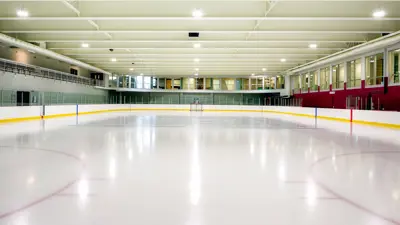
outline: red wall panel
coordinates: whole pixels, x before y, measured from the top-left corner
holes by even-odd
[[[336,93],[332,94],[326,91],[324,92],[316,92],[300,94],[295,94],[294,97],[303,99],[303,106],[306,107],[335,108],[346,109],[346,98],[349,96],[360,97],[365,100],[371,93],[375,108],[377,108],[379,98],[379,104],[383,106],[385,110],[400,111],[400,86],[388,86],[388,91],[385,95],[383,87],[356,89],[339,90],[333,91]],[[365,106],[365,103],[362,104]]]

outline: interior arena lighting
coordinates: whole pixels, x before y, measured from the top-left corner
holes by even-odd
[[[112,58],[111,60],[112,62],[116,62],[118,60],[116,58]]]
[[[199,71],[199,68],[195,68],[195,71]]]
[[[82,42],[81,47],[86,48],[90,47],[89,46],[89,44],[87,43],[83,43]]]
[[[192,46],[195,48],[201,48],[201,44],[200,43],[196,43]]]
[[[314,49],[315,49],[319,46],[316,44],[311,44],[310,43],[309,48]]]
[[[199,58],[195,58],[194,61],[195,62],[200,62],[200,59]]]
[[[252,72],[251,76],[255,76],[254,72],[253,74]]]
[[[284,58],[280,59],[281,62],[285,62],[288,61]]]
[[[200,9],[195,9],[192,13],[192,15],[193,17],[198,19],[203,17],[204,15],[203,11]]]
[[[141,73],[140,72],[140,76],[143,76],[145,74]]]
[[[29,12],[27,10],[23,9],[19,9],[18,11],[17,9],[17,16],[20,17],[29,17]]]
[[[376,18],[381,18],[385,17],[386,13],[384,10],[378,10],[374,12],[373,13],[373,17]]]
[[[130,68],[130,71],[133,71],[134,69],[135,68]]]
[[[198,73],[193,74],[196,76],[198,76]]]
[[[266,68],[262,68],[263,73],[264,72],[268,70]]]

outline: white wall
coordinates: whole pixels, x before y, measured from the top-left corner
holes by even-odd
[[[78,93],[92,95],[101,95],[106,96],[108,91],[93,88],[93,87],[85,85],[72,83],[37,77],[0,71],[0,89],[10,90],[29,91],[40,91],[53,92],[74,93]]]

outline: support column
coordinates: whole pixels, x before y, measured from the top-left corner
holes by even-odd
[[[361,89],[365,89],[366,83],[366,59],[364,55],[362,58],[361,56],[361,77],[360,75],[361,83]]]
[[[333,84],[332,86],[333,77],[332,79],[333,73],[333,68],[331,64],[329,67],[329,90],[332,91],[333,87],[332,89]]]
[[[311,72],[307,72],[309,73],[306,75],[308,85],[307,92],[310,93],[310,88],[311,90],[310,86],[311,88],[310,82],[311,84]]]
[[[348,74],[347,63],[346,61],[344,64],[344,90],[347,90],[347,78]]]
[[[203,90],[206,90],[206,78],[204,76],[203,81]]]
[[[160,79],[158,76],[157,79],[156,89],[160,89]]]
[[[320,92],[321,78],[321,69],[318,69],[317,72],[316,76],[318,88],[317,89],[318,92]]]
[[[256,78],[256,90],[258,90],[258,78]]]
[[[171,78],[171,88],[173,91],[174,87],[174,78]]]
[[[164,89],[167,90],[167,78],[164,78]]]
[[[128,84],[128,88],[132,88],[132,78],[129,74],[128,79],[129,77]]]
[[[388,51],[385,47],[384,54],[384,76],[383,81],[384,81],[383,85],[387,87],[388,84],[389,86],[389,62],[388,64],[389,60],[389,56]],[[376,60],[375,61],[376,63]],[[376,72],[376,69],[375,70]]]
[[[262,88],[264,91],[265,87],[265,77],[262,77]]]
[[[377,71],[377,58],[378,57],[374,56],[374,61],[372,75],[373,81],[373,85],[376,85]],[[383,73],[385,77],[385,68],[383,68],[384,72]],[[384,62],[386,62],[385,57],[384,55]]]
[[[248,90],[251,90],[252,82],[251,76],[250,78],[249,76],[249,81]]]
[[[299,84],[300,88],[299,89],[300,95],[302,93],[302,89],[303,85],[302,86],[303,81],[302,76],[304,75],[299,74],[299,78],[298,76],[299,80]]]
[[[187,80],[187,85],[189,91],[190,89],[190,79],[193,79],[188,77]]]

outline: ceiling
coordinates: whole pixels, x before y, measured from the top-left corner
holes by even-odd
[[[293,67],[328,55],[352,46],[380,37],[384,33],[389,33],[400,30],[400,1],[309,1],[289,0],[272,1],[238,0],[231,1],[191,0],[174,1],[160,0],[156,1],[150,0],[143,1],[133,0],[108,1],[102,0],[58,1],[54,0],[38,1],[30,1],[0,0],[0,32],[26,41],[40,43],[48,49],[87,63],[108,71],[123,74],[140,74],[162,76],[189,76],[195,73],[195,68],[199,69],[199,76],[248,76],[253,73],[259,75],[277,75]],[[381,8],[388,14],[382,19],[374,19],[371,13]],[[27,18],[16,17],[17,9],[26,9],[31,15]],[[192,11],[200,8],[205,15],[200,19],[192,18]],[[188,32],[200,32],[200,38],[188,38]],[[318,44],[317,50],[309,48],[310,44]],[[88,43],[90,48],[82,48],[82,43]],[[201,43],[201,48],[194,48],[194,43]],[[116,58],[117,62],[111,62],[111,58]],[[200,61],[194,62],[195,57]]]

